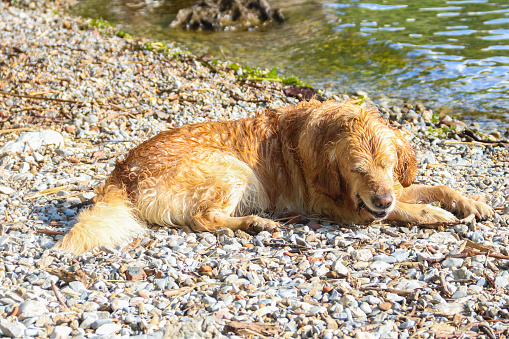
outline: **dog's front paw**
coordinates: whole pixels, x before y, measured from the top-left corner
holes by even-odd
[[[477,219],[492,217],[494,214],[494,210],[487,204],[480,201],[476,201],[468,198],[463,198],[456,202],[456,209],[461,213],[463,217],[467,217],[473,213]]]
[[[441,208],[430,205],[424,205],[420,213],[420,218],[419,222],[424,223],[431,223],[429,224],[438,223],[442,223],[457,222],[458,220],[453,214]]]
[[[277,230],[280,224],[276,222],[269,219],[262,218],[257,216],[250,216],[249,218],[247,232],[250,233],[255,234],[259,233],[263,231],[273,232]]]

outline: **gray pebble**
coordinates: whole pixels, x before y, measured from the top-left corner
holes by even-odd
[[[21,323],[15,322],[9,322],[6,320],[0,320],[0,332],[7,337],[16,338],[20,338],[24,336],[24,333],[26,329],[26,326]]]
[[[50,336],[50,339],[64,339],[68,338],[68,337],[72,331],[73,330],[69,327],[65,326],[56,326],[53,330]]]
[[[463,259],[459,258],[448,258],[442,262],[442,266],[445,268],[457,268],[462,266],[463,264]]]

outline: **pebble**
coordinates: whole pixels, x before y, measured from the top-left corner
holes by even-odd
[[[383,271],[387,269],[392,266],[391,264],[384,261],[379,260],[372,262],[369,266],[369,268],[372,270],[379,271]]]
[[[509,284],[509,282],[507,278],[503,276],[499,276],[495,278],[495,288],[506,288]]]
[[[448,258],[442,262],[442,266],[445,268],[458,268],[462,266],[464,260],[460,258]]]
[[[12,188],[4,186],[0,186],[0,193],[8,195],[10,195],[14,193],[15,193],[15,189],[14,191]]]
[[[421,104],[379,108],[401,126],[421,161],[417,181],[429,185],[445,184],[458,190],[493,200],[499,213],[493,219],[431,229],[393,225],[337,225],[327,222],[287,226],[276,234],[281,246],[266,246],[273,234],[265,231],[256,236],[224,229],[213,233],[190,234],[170,228],[153,229],[130,246],[102,247],[76,257],[49,249],[74,224],[79,204],[95,197],[93,191],[112,170],[118,157],[134,146],[161,131],[189,123],[248,116],[296,102],[282,95],[282,84],[263,82],[253,86],[240,84],[224,62],[213,65],[217,72],[192,57],[177,57],[183,50],[170,42],[168,55],[145,49],[146,41],[120,38],[107,30],[92,28],[87,20],[54,13],[48,4],[21,0],[19,8],[0,1],[0,55],[4,63],[0,69],[0,91],[24,94],[37,91],[50,98],[76,101],[72,103],[0,95],[0,113],[10,117],[0,123],[0,129],[20,129],[11,133],[0,133],[0,334],[7,337],[34,337],[231,338],[242,338],[242,332],[224,331],[228,321],[237,321],[251,329],[252,322],[273,326],[280,337],[317,338],[388,338],[398,330],[400,338],[411,337],[418,326],[421,338],[434,337],[434,325],[447,325],[458,314],[466,315],[461,326],[476,326],[484,319],[505,320],[509,281],[506,260],[479,255],[450,258],[465,246],[465,253],[478,250],[467,239],[490,249],[491,254],[509,255],[509,234],[505,215],[509,210],[507,183],[509,152],[501,146],[462,143],[430,134],[432,113]],[[284,246],[302,245],[310,249],[295,254]],[[452,295],[445,294],[441,287],[441,275]],[[52,281],[66,306],[62,305],[53,292]],[[508,330],[508,325],[500,320],[497,329]],[[356,331],[375,324],[376,330]],[[57,231],[55,235],[38,231],[42,229]],[[407,314],[426,320],[421,324]],[[48,191],[60,186],[59,194]],[[267,338],[277,335],[259,333]],[[334,100],[343,96],[331,94]]]
[[[50,336],[50,339],[64,339],[68,338],[68,337],[72,331],[73,330],[69,327],[65,326],[56,326]]]
[[[360,249],[352,251],[351,256],[353,260],[364,261],[368,261],[372,259],[373,257],[373,255],[370,249]]]
[[[335,261],[331,267],[331,270],[337,273],[345,276],[348,275],[348,268],[343,265],[342,260],[343,259],[339,259]]]
[[[5,320],[0,320],[0,332],[7,337],[16,338],[23,337],[25,330],[26,330],[26,326],[21,323],[15,322],[9,322]]]
[[[442,312],[448,315],[453,315],[462,313],[464,309],[464,304],[460,303],[453,303],[441,302],[443,303],[439,303],[433,308],[438,312]]]
[[[96,334],[101,335],[111,335],[116,332],[121,331],[119,330],[123,327],[119,324],[107,323],[109,324],[104,324],[98,327],[95,331]]]
[[[393,305],[391,302],[383,302],[378,304],[378,308],[383,311],[387,311],[391,309]]]
[[[42,302],[35,300],[28,300],[19,304],[18,312],[19,314],[18,316],[20,320],[24,320],[24,319],[36,317],[40,316],[45,313],[48,313],[48,309],[46,307]]]
[[[21,134],[19,138],[14,141],[6,143],[0,150],[0,153],[15,152],[22,152],[32,150],[40,151],[41,147],[50,145],[59,146],[64,146],[64,141],[62,136],[59,132],[51,130],[43,130],[38,132],[29,132]]]
[[[470,271],[464,268],[462,268],[453,271],[453,276],[455,280],[468,280],[473,278],[474,276],[474,274]]]

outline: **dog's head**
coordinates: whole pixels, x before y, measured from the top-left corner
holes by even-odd
[[[308,120],[306,131],[301,136],[299,150],[307,143],[309,151],[303,156],[312,162],[311,169],[312,184],[317,191],[335,200],[342,200],[367,220],[383,219],[393,210],[396,202],[395,186],[408,187],[415,179],[417,167],[415,155],[410,145],[399,131],[392,129],[376,110],[352,103],[340,103],[328,102],[317,107]]]

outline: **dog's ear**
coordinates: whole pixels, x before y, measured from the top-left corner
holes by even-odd
[[[312,184],[316,191],[325,195],[335,201],[340,200],[342,196],[342,189],[344,189],[345,182],[340,172],[339,168],[339,164],[335,161],[331,161],[325,166],[317,166],[314,173],[313,180]]]
[[[395,172],[398,180],[403,187],[407,187],[411,185],[415,180],[417,173],[417,160],[413,149],[410,144],[401,133],[397,130],[395,130],[397,155],[398,157],[398,163]]]

